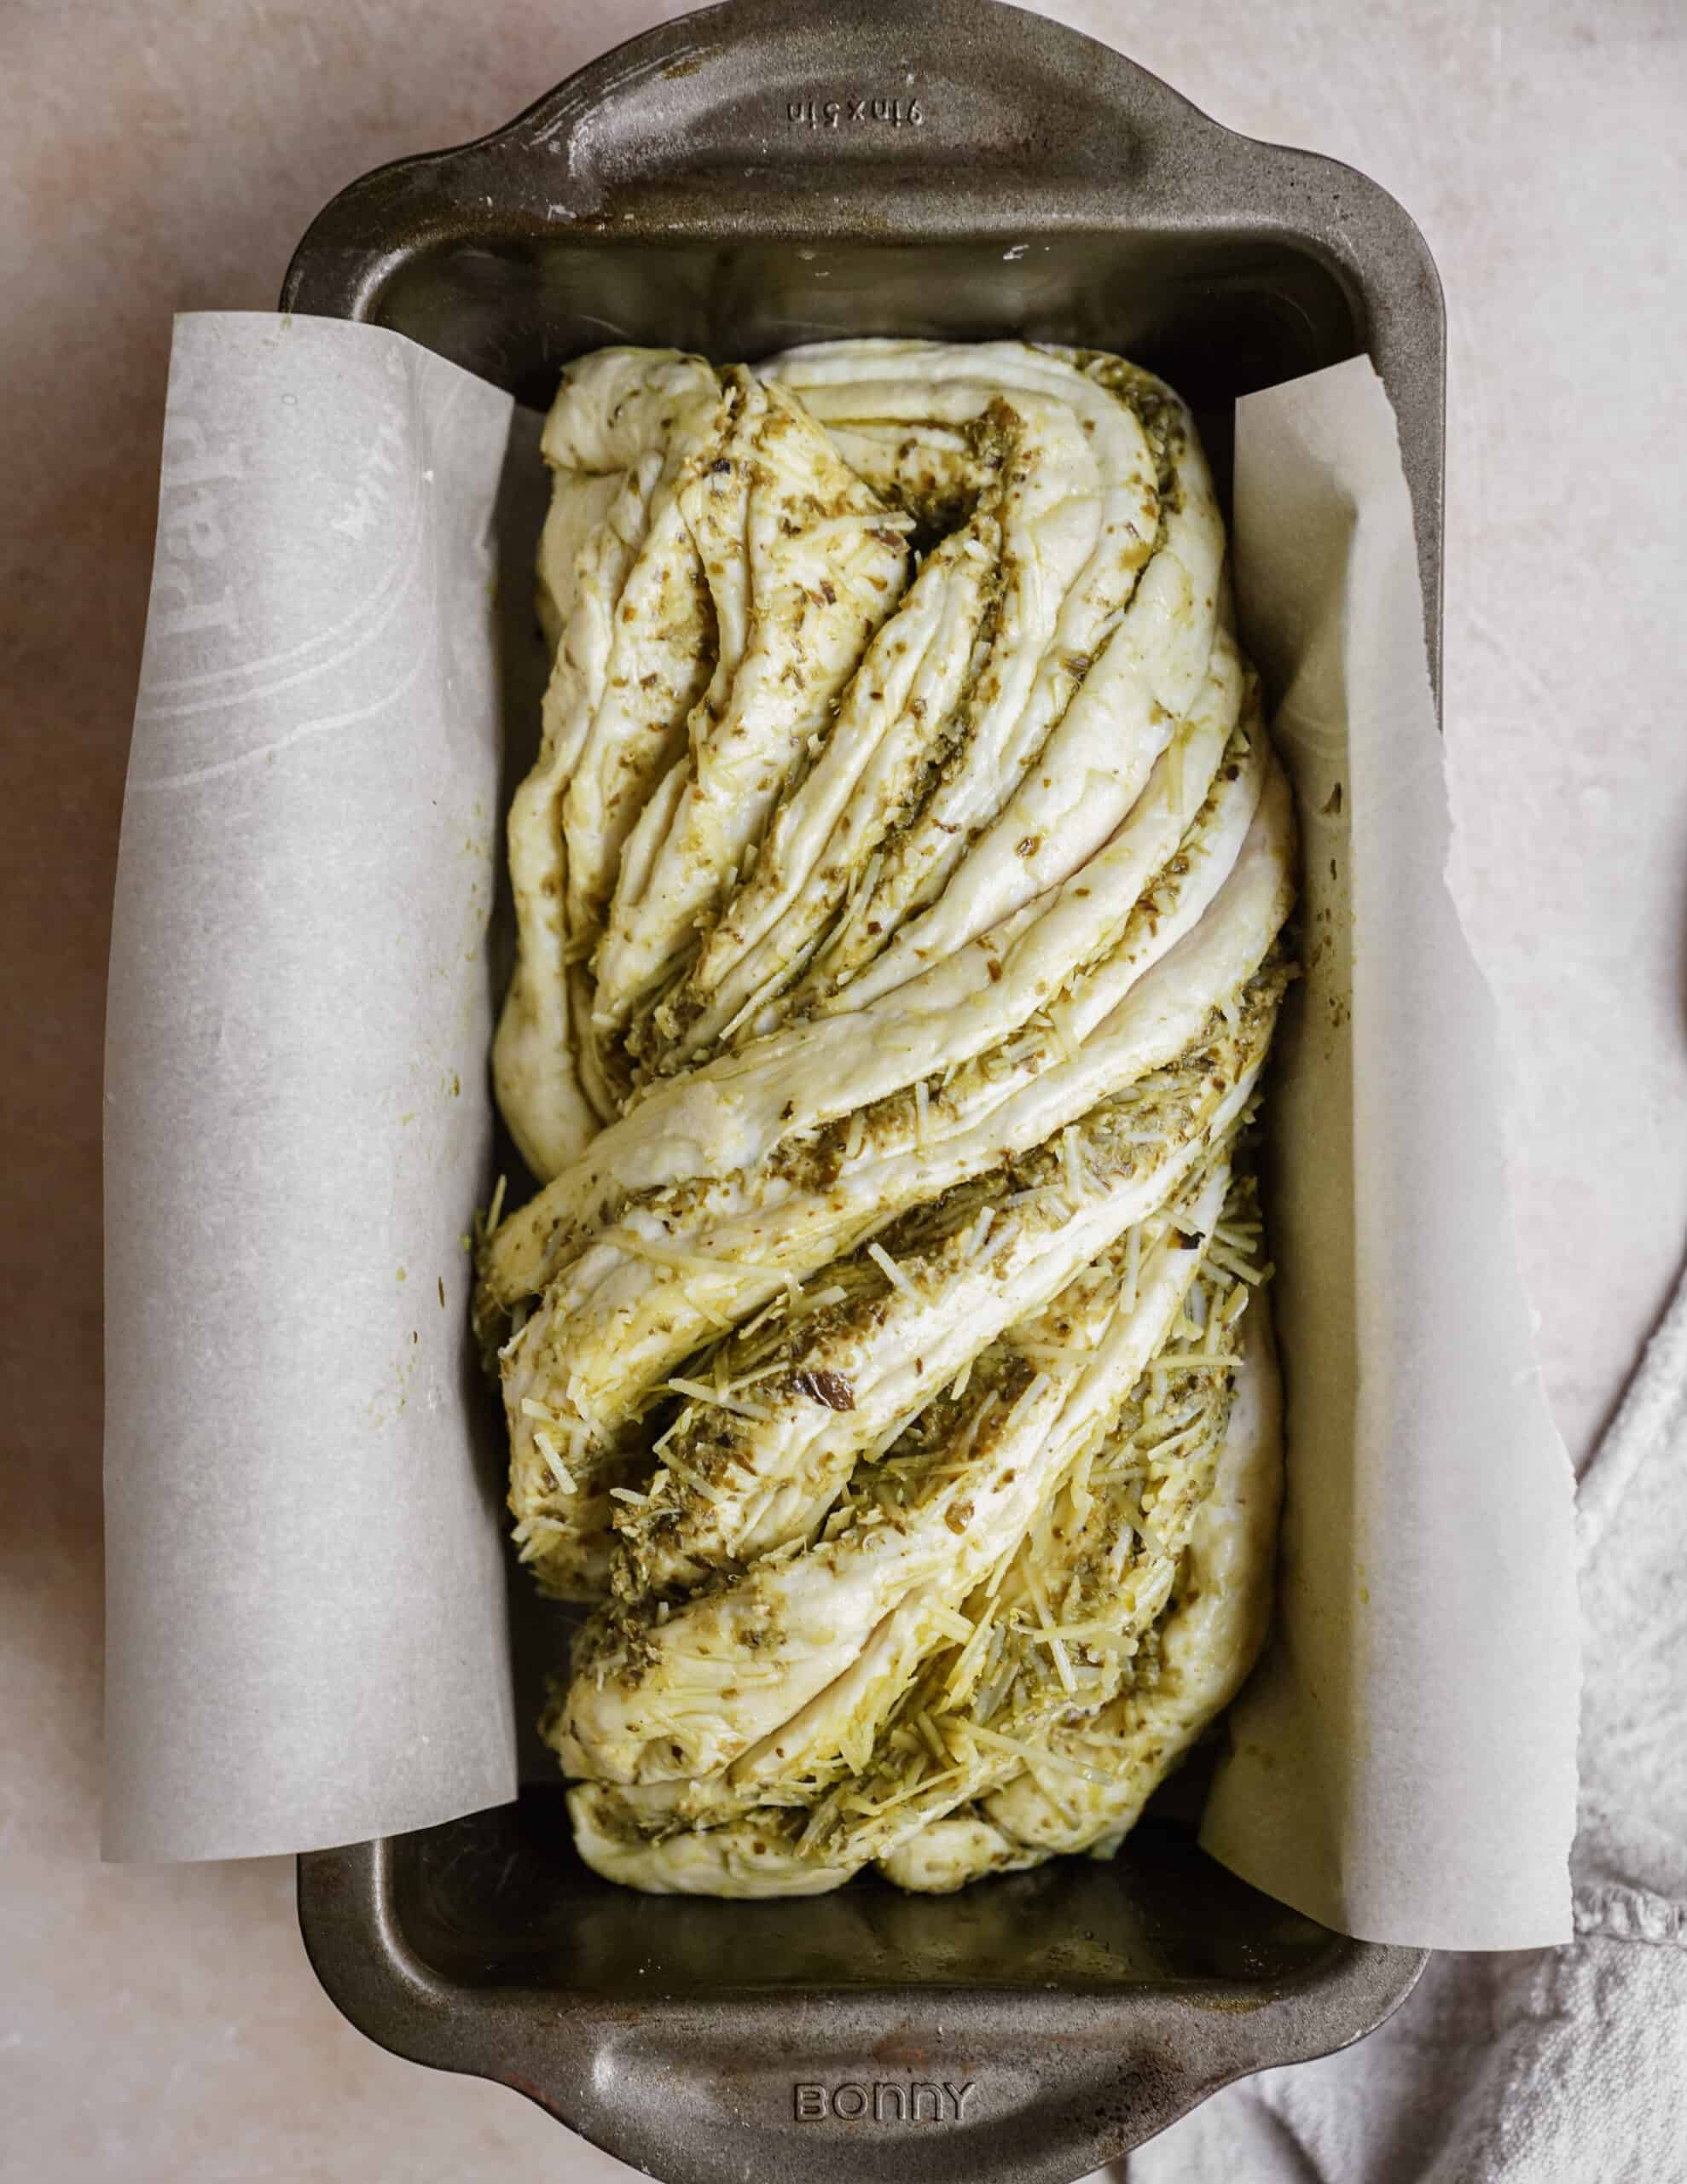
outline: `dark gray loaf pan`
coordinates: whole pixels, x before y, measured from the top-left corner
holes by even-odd
[[[1129,61],[1070,31],[988,0],[725,1],[603,56],[491,137],[380,169],[339,194],[311,225],[287,274],[283,307],[392,327],[543,408],[567,359],[608,342],[659,343],[750,359],[804,340],[864,333],[1064,340],[1121,350],[1165,375],[1195,404],[1223,482],[1235,396],[1368,351],[1392,395],[1414,502],[1432,661],[1440,630],[1444,322],[1436,274],[1417,230],[1389,196],[1348,168],[1226,132]],[[513,2085],[603,2147],[672,2184],[868,2184],[919,2176],[926,2184],[1068,2184],[1244,2073],[1330,2052],[1371,2030],[1410,1990],[1423,1956],[1342,1938],[1246,1887],[1202,1855],[1173,1797],[1108,1866],[1074,1861],[928,1901],[863,1879],[830,1899],[765,1905],[641,1898],[596,1880],[572,1856],[558,1787],[533,1786],[514,1804],[428,1831],[300,1858],[300,1917],[323,1985],[356,2025],[399,2054]]]

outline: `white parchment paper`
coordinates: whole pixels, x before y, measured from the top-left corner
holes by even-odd
[[[216,313],[178,321],[170,378],[153,595],[124,814],[108,1002],[107,1076],[107,1856],[194,1858],[298,1850],[437,1821],[514,1794],[514,1744],[500,1536],[501,1456],[483,1421],[465,1321],[469,1264],[461,1239],[488,1186],[491,1001],[485,938],[494,883],[500,756],[490,528],[513,407],[507,397],[394,334],[325,321]]]
[[[183,1857],[303,1848],[433,1822],[513,1793],[514,1747],[501,1555],[501,1460],[473,1393],[461,1234],[490,1174],[488,918],[501,758],[489,529],[511,425],[507,398],[392,334],[342,322],[209,314],[178,322],[168,415],[157,572],[123,828],[109,1017],[107,1169],[108,1855]],[[1577,1693],[1569,1470],[1542,1399],[1512,1247],[1495,1112],[1492,1013],[1442,882],[1447,825],[1407,500],[1387,399],[1362,362],[1247,400],[1238,410],[1236,549],[1245,635],[1275,689],[1306,841],[1306,978],[1285,1023],[1272,1111],[1277,1307],[1290,1397],[1290,1486],[1277,1637],[1233,1717],[1203,1839],[1236,1871],[1330,1924],[1371,1938],[1481,1949],[1565,1937]]]
[[[1238,407],[1233,542],[1243,634],[1277,701],[1273,733],[1295,786],[1301,831],[1304,980],[1284,1014],[1267,1103],[1276,1314],[1287,1390],[1288,1479],[1277,1625],[1269,1655],[1229,1718],[1233,1752],[1215,1781],[1202,1839],[1231,1868],[1322,1921],[1365,1939],[1456,1948],[1531,1947],[1568,1939],[1579,1678],[1572,1471],[1544,1397],[1519,1272],[1498,1124],[1494,1012],[1444,883],[1450,822],[1425,654],[1412,514],[1390,405],[1363,358],[1244,399]]]

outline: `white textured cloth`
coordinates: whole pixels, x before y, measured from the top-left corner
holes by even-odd
[[[1376,2034],[1336,2057],[1262,2074],[1225,2090],[1113,2169],[1133,2184],[1683,2184],[1687,2179],[1687,1276],[1684,1280],[1579,1490],[1584,1637],[1579,1827],[1572,1862],[1576,1940],[1560,1948],[1486,1955],[1437,1953],[1407,2003]]]

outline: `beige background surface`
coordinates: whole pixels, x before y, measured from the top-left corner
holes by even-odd
[[[129,717],[144,611],[169,316],[174,308],[270,306],[292,244],[326,196],[378,160],[478,134],[613,40],[678,9],[560,0],[0,0],[0,394],[7,433],[0,619],[3,1160],[3,1653],[0,1654],[0,2175],[11,2180],[443,2180],[628,2175],[501,2089],[419,2071],[367,2046],[318,1993],[298,1944],[286,1862],[177,1871],[103,1869],[95,1862],[99,1725],[99,1060],[108,907]],[[1228,125],[1351,160],[1397,194],[1423,224],[1444,273],[1451,318],[1446,736],[1460,833],[1455,880],[1510,1028],[1519,1224],[1550,1394],[1577,1460],[1584,1457],[1673,1275],[1687,1233],[1687,761],[1675,637],[1686,548],[1678,413],[1687,237],[1681,223],[1687,19],[1672,0],[1282,0],[1267,10],[1219,0],[1066,0],[1052,11],[1132,53]]]

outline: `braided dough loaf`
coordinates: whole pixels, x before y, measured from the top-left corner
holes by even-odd
[[[1232,627],[1221,523],[1192,421],[1167,386],[1120,358],[1038,347],[871,340],[797,350],[753,372],[664,351],[608,350],[569,368],[543,438],[555,485],[540,562],[540,616],[555,649],[540,757],[510,814],[519,958],[494,1049],[500,1105],[542,1188],[484,1241],[476,1312],[501,1374],[519,1551],[547,1590],[592,1606],[543,1726],[569,1774],[577,1841],[600,1872],[652,1891],[812,1894],[872,1863],[905,1888],[942,1889],[1070,1850],[1116,1848],[1152,1788],[1246,1675],[1265,1624],[1279,1461],[1260,1217],[1242,1146],[1288,969],[1278,937],[1292,903],[1293,813]]]

